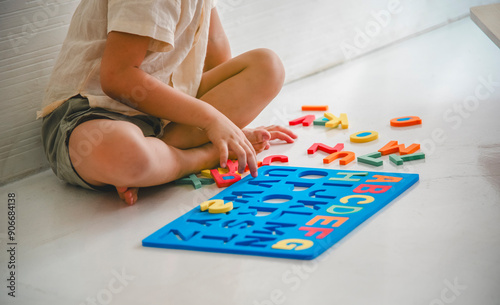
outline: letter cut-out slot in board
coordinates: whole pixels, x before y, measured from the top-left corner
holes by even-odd
[[[259,168],[259,176],[255,178],[248,176],[228,187],[209,200],[223,200],[224,204],[232,202],[234,208],[228,212],[213,214],[196,207],[152,234],[143,240],[143,246],[275,257],[299,259],[313,259],[344,237],[355,228],[401,194],[420,179],[417,174],[357,171],[279,166],[268,166]]]

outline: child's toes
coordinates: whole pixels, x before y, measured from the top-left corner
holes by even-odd
[[[136,203],[137,202],[138,194],[138,188],[129,188],[125,194],[126,203],[130,205],[132,205]]]
[[[118,194],[122,194],[126,192],[128,188],[126,187],[116,187]]]
[[[129,205],[134,205],[136,201],[137,203],[138,193],[138,188],[117,187],[116,187],[119,197]]]

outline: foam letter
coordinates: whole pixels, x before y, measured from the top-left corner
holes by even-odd
[[[374,140],[378,138],[378,132],[374,131],[362,131],[351,135],[350,137],[350,141],[352,142],[359,143],[369,142]]]
[[[273,156],[269,156],[263,159],[262,164],[262,166],[268,166],[273,162],[278,161],[284,163],[284,162],[288,162],[288,157],[284,155],[271,155]]]
[[[370,153],[359,157],[357,158],[358,162],[359,162],[372,165],[375,166],[382,166],[383,164],[383,160],[377,159],[380,158],[382,154],[381,153],[377,151],[377,152]]]
[[[406,149],[404,144],[400,144],[399,147],[400,156],[401,155],[407,155],[415,153],[416,151],[420,149],[420,144],[414,144],[416,143],[412,144],[408,147]]]
[[[241,176],[237,173],[231,173],[231,172],[224,174],[220,174],[218,170],[213,168],[210,172],[218,187],[220,188],[229,186],[240,180],[241,180]]]
[[[328,180],[345,181],[360,181],[360,179],[352,179],[353,176],[364,176],[368,175],[368,172],[346,172],[337,172],[337,175],[343,175],[346,177],[340,178],[331,178]]]
[[[307,115],[302,117],[289,121],[289,125],[291,126],[301,124],[301,122],[303,126],[308,126],[312,124],[315,118],[315,116],[313,115]]]
[[[339,118],[340,120],[342,129],[347,129],[349,125],[348,120],[347,114],[345,113],[341,113]]]
[[[353,192],[358,193],[371,193],[376,194],[383,193],[389,190],[393,186],[377,185],[373,185],[361,184],[353,190]]]
[[[292,250],[294,249],[298,251],[307,249],[313,246],[314,242],[310,241],[311,240],[297,239],[286,239],[278,242],[272,246],[273,249]]]
[[[376,179],[370,180],[366,180],[366,182],[398,182],[402,180],[404,178],[400,177],[396,177],[380,175],[373,175],[373,178],[378,178]]]
[[[305,226],[301,227],[298,229],[304,231],[309,231],[304,235],[308,237],[315,235],[313,234],[320,232],[321,234],[320,233],[317,237],[316,235],[316,239],[321,239],[325,237],[333,231],[333,229],[329,228],[325,228],[307,227],[303,227]]]
[[[214,199],[216,200],[209,200],[204,202],[200,204],[200,210],[205,212],[208,208],[209,213],[215,213],[213,214],[220,213],[225,213],[231,211],[233,208],[233,203],[231,202],[224,203],[224,200],[218,199]]]
[[[422,120],[417,116],[408,116],[406,117],[402,117],[391,119],[390,124],[391,126],[396,127],[402,127],[416,125],[422,124]]]
[[[314,143],[307,151],[308,154],[313,154],[318,150],[331,154],[337,152],[342,151],[343,147],[344,149],[344,144],[340,143],[339,143],[334,147],[333,148],[329,146],[322,143]]]
[[[343,223],[349,219],[348,217],[342,217],[328,216],[318,215],[316,216],[306,223],[306,225],[310,226],[314,225],[317,221],[322,220],[324,220],[319,224],[324,225],[328,225],[328,224],[333,221],[337,221],[331,226],[334,227],[338,227],[343,224]]]
[[[346,151],[341,151],[332,154],[323,159],[323,164],[328,164],[339,158],[341,158],[338,163],[341,165],[346,165],[351,162],[355,159],[355,154],[354,152]]]
[[[302,111],[327,111],[328,109],[328,105],[304,105],[301,107]]]
[[[340,202],[345,204],[348,203],[349,199],[354,198],[361,198],[366,200],[360,201],[358,201],[357,204],[365,204],[373,202],[375,200],[372,196],[364,195],[349,195],[351,196],[346,196],[340,199]]]
[[[334,115],[330,113],[326,112],[324,114],[325,117],[329,119],[329,120],[325,125],[325,127],[334,128],[338,126],[341,123],[339,118],[338,118]]]
[[[198,189],[202,187],[202,185],[207,184],[213,184],[214,182],[214,180],[213,179],[203,178],[199,178],[194,174],[192,174],[187,177],[185,177],[181,179],[175,181],[175,184],[193,184],[195,189]]]
[[[412,154],[413,153],[420,149],[420,144],[413,144],[406,148],[404,144],[398,144],[398,142],[396,141],[390,141],[390,142],[380,149],[377,151],[379,152],[383,155],[393,154],[398,152],[402,155]]]
[[[384,146],[380,149],[377,151],[379,152],[383,155],[386,155],[395,153],[399,152],[399,148],[398,141],[390,141]]]
[[[361,207],[349,207],[338,205],[331,205],[327,210],[328,213],[333,214],[348,214],[355,213],[361,210],[363,208]],[[342,212],[336,211],[336,209],[340,209],[349,210],[351,211]]]

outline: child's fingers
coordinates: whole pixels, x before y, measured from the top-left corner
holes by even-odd
[[[259,128],[263,128],[272,133],[274,131],[276,131],[284,133],[288,135],[292,138],[295,139],[298,137],[294,132],[287,128],[282,126],[276,125],[272,125],[270,126],[265,127],[261,127]]]
[[[250,159],[249,157],[248,166],[248,167],[252,176],[255,177],[257,177],[258,173],[258,163],[254,154]]]
[[[294,139],[296,139],[298,136],[289,129],[285,127],[281,126],[270,126],[268,130],[269,131],[272,133],[274,131],[281,132],[288,135],[289,136]]]
[[[241,144],[234,143],[231,148],[232,151],[236,154],[238,161],[238,172],[243,173],[245,169],[245,167],[247,163],[247,150],[240,145]]]
[[[258,164],[255,150],[253,146],[251,145],[249,141],[248,140],[246,144],[247,146],[247,161],[248,167],[252,176],[255,177],[257,176]]]
[[[271,131],[271,140],[277,139],[285,141],[288,143],[292,143],[294,142],[294,138],[288,134],[285,133],[280,131]]]
[[[220,156],[220,166],[221,168],[225,168],[227,164],[228,156],[228,149],[227,144],[223,141],[218,141],[218,143],[214,146],[216,146]]]
[[[265,149],[269,144],[269,142],[265,141],[267,142],[264,142],[253,144],[253,147],[256,153],[257,154],[258,154],[265,150]]]
[[[243,173],[245,170],[246,165],[248,164],[249,169],[252,176],[257,176],[257,168],[258,170],[257,162],[256,153],[251,143],[245,138],[242,143],[238,143],[237,148],[232,150],[237,154],[238,158],[238,172]]]

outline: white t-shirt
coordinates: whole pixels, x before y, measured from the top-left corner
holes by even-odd
[[[143,114],[138,111],[109,97],[102,91],[100,83],[100,65],[108,33],[112,31],[124,32],[152,38],[145,59],[139,68],[174,88],[195,97],[201,80],[206,53],[211,9],[215,6],[215,0],[82,0],[74,14],[65,40],[51,76],[42,104],[42,110],[38,112],[38,117],[44,117],[70,98],[79,94],[88,99],[91,107],[99,107],[129,115]]]

